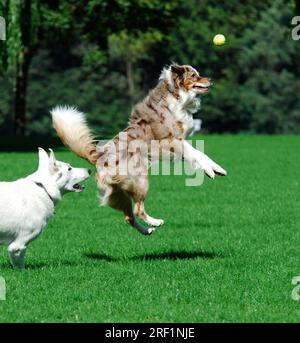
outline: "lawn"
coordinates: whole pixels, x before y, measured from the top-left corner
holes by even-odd
[[[122,215],[108,208],[99,207],[94,177],[86,183],[87,189],[83,194],[68,194],[58,206],[56,212],[41,236],[29,246],[27,253],[27,269],[23,272],[13,271],[9,265],[6,249],[0,246],[0,275],[5,278],[7,286],[7,301],[0,301],[0,322],[277,322],[300,322],[300,303],[291,299],[293,277],[300,274],[300,178],[298,169],[300,165],[300,138],[295,136],[205,136],[205,151],[228,170],[228,177],[211,180],[207,178],[201,187],[185,187],[184,176],[152,176],[150,190],[146,205],[149,213],[156,217],[165,219],[166,224],[150,237],[142,236],[124,223]],[[0,152],[0,180],[12,180],[35,171],[37,152],[8,153]],[[86,162],[64,149],[57,149],[57,157],[78,166],[88,166]]]

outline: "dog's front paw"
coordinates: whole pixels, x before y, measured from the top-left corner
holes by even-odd
[[[214,162],[213,161],[212,167],[215,173],[221,176],[225,176],[227,175],[227,171],[220,166]]]
[[[215,173],[214,171],[210,166],[209,168],[205,168],[204,171],[207,176],[212,179],[216,178],[215,177]]]
[[[213,168],[210,164],[206,163],[201,163],[198,161],[194,161],[193,166],[195,170],[202,169],[209,178],[214,179],[215,177],[215,173]]]

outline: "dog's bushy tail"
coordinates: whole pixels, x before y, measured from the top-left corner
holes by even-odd
[[[92,133],[88,126],[84,113],[78,111],[75,107],[62,106],[58,106],[51,110],[53,125],[58,135],[64,144],[70,148],[74,153],[83,158],[87,160],[92,164],[96,164],[97,159],[99,158],[99,154],[96,149],[96,142]]]

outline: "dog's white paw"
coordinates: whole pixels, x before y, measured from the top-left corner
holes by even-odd
[[[213,169],[211,168],[205,168],[204,171],[207,176],[212,179],[216,178],[215,177],[215,174]]]
[[[197,161],[194,161],[193,166],[196,170],[198,169],[202,169],[205,173],[206,175],[212,179],[214,179],[215,175],[214,171],[212,167],[209,163],[203,163],[199,161],[195,160]]]
[[[163,225],[164,224],[164,220],[163,219],[149,218],[148,217],[147,222],[148,224],[154,227],[159,227]]]
[[[147,231],[146,230],[144,234],[147,235],[151,235],[155,232],[155,228],[148,228]]]
[[[227,171],[222,168],[217,170],[215,168],[215,173],[222,176],[227,176]]]
[[[215,173],[222,176],[226,176],[227,174],[226,170],[224,169],[220,166],[215,163],[214,162],[212,166]]]
[[[215,177],[215,173],[213,169],[209,164],[204,164],[206,165],[202,165],[204,166],[200,168],[203,169],[205,173],[209,178],[214,179]]]

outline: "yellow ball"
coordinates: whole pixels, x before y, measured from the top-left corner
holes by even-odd
[[[215,35],[213,39],[213,43],[218,46],[225,44],[226,39],[224,35],[222,34],[218,34],[216,35]]]

